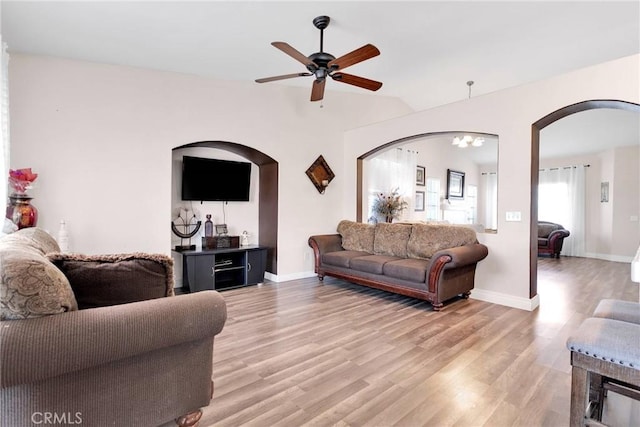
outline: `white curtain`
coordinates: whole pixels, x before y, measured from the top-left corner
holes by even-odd
[[[374,216],[371,209],[374,200],[379,193],[389,193],[397,188],[399,193],[409,205],[402,213],[400,219],[409,219],[414,209],[414,201],[417,158],[417,152],[401,148],[393,148],[372,158],[368,162],[368,195],[369,217]]]
[[[487,229],[496,230],[498,221],[497,208],[498,182],[498,177],[496,173],[482,173],[482,184],[484,196],[482,199],[484,205],[481,216],[478,221]]]
[[[0,75],[0,118],[1,122],[0,139],[0,174],[2,177],[0,184],[0,200],[6,203],[7,197],[8,176],[9,168],[9,99],[8,76],[8,68],[9,56],[7,53],[7,45],[2,42],[2,37],[0,34],[0,44],[1,48],[0,53],[1,58]]]
[[[569,167],[548,169],[539,171],[538,208],[538,220],[547,221],[561,224],[571,233],[569,238],[564,239],[563,254],[570,256],[585,256],[585,221],[586,203],[585,166]]]

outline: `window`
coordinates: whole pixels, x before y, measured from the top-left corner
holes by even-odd
[[[477,209],[478,197],[477,199],[478,187],[475,185],[471,185],[471,184],[467,186],[467,199],[468,207],[467,220],[469,224],[475,224],[477,221]]]
[[[440,214],[439,216],[440,208],[440,179],[436,178],[427,177],[426,182],[425,212],[427,220],[431,220],[436,221],[440,219]]]

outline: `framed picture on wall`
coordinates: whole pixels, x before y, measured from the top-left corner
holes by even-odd
[[[425,209],[425,192],[423,191],[416,191],[415,194],[415,206],[414,210],[417,212],[426,210]]]
[[[605,203],[609,202],[609,182],[601,182],[601,203]]]
[[[464,199],[464,188],[465,174],[466,173],[447,169],[447,192],[446,199],[456,199],[460,200]]]
[[[425,167],[423,166],[417,166],[416,169],[416,185],[423,186],[425,186]]]

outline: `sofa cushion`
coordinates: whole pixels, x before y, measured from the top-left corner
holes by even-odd
[[[323,256],[322,261],[325,264],[347,268],[351,267],[350,266],[350,260],[353,258],[369,255],[369,253],[362,251],[353,251],[346,250],[342,251],[338,251],[325,253]]]
[[[0,320],[12,320],[41,317],[79,309],[69,282],[65,275],[44,256],[25,239],[21,243],[14,237],[0,240]]]
[[[407,245],[412,228],[411,224],[389,223],[379,223],[375,225],[374,254],[392,256],[403,258],[407,257]]]
[[[350,264],[350,268],[354,270],[375,274],[383,274],[383,268],[386,263],[399,260],[400,258],[392,256],[380,255],[369,255],[365,256],[362,256],[351,259]]]
[[[420,282],[424,283],[426,280],[426,272],[429,261],[423,259],[407,258],[388,262],[384,265],[383,270],[384,275],[404,280],[415,282]]]
[[[364,251],[372,254],[374,250],[374,236],[375,226],[368,224],[355,222],[347,220],[341,220],[336,229],[342,238],[342,246],[345,250],[354,251]]]
[[[546,238],[554,231],[563,227],[557,224],[547,223],[538,223],[538,237],[541,238]]]
[[[409,258],[416,258],[427,259],[433,256],[438,251],[455,247],[476,243],[477,239],[475,231],[471,228],[463,226],[450,225],[440,224],[436,225],[428,224],[413,224],[411,234],[407,246],[407,253]]]
[[[80,309],[108,306],[164,297],[173,295],[173,260],[166,255],[138,253],[103,255],[90,255],[51,253],[47,256],[68,278],[77,300]]]

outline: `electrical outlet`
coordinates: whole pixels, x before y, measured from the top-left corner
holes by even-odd
[[[506,214],[506,221],[514,222],[518,222],[521,221],[521,212],[519,211],[507,211]]]

